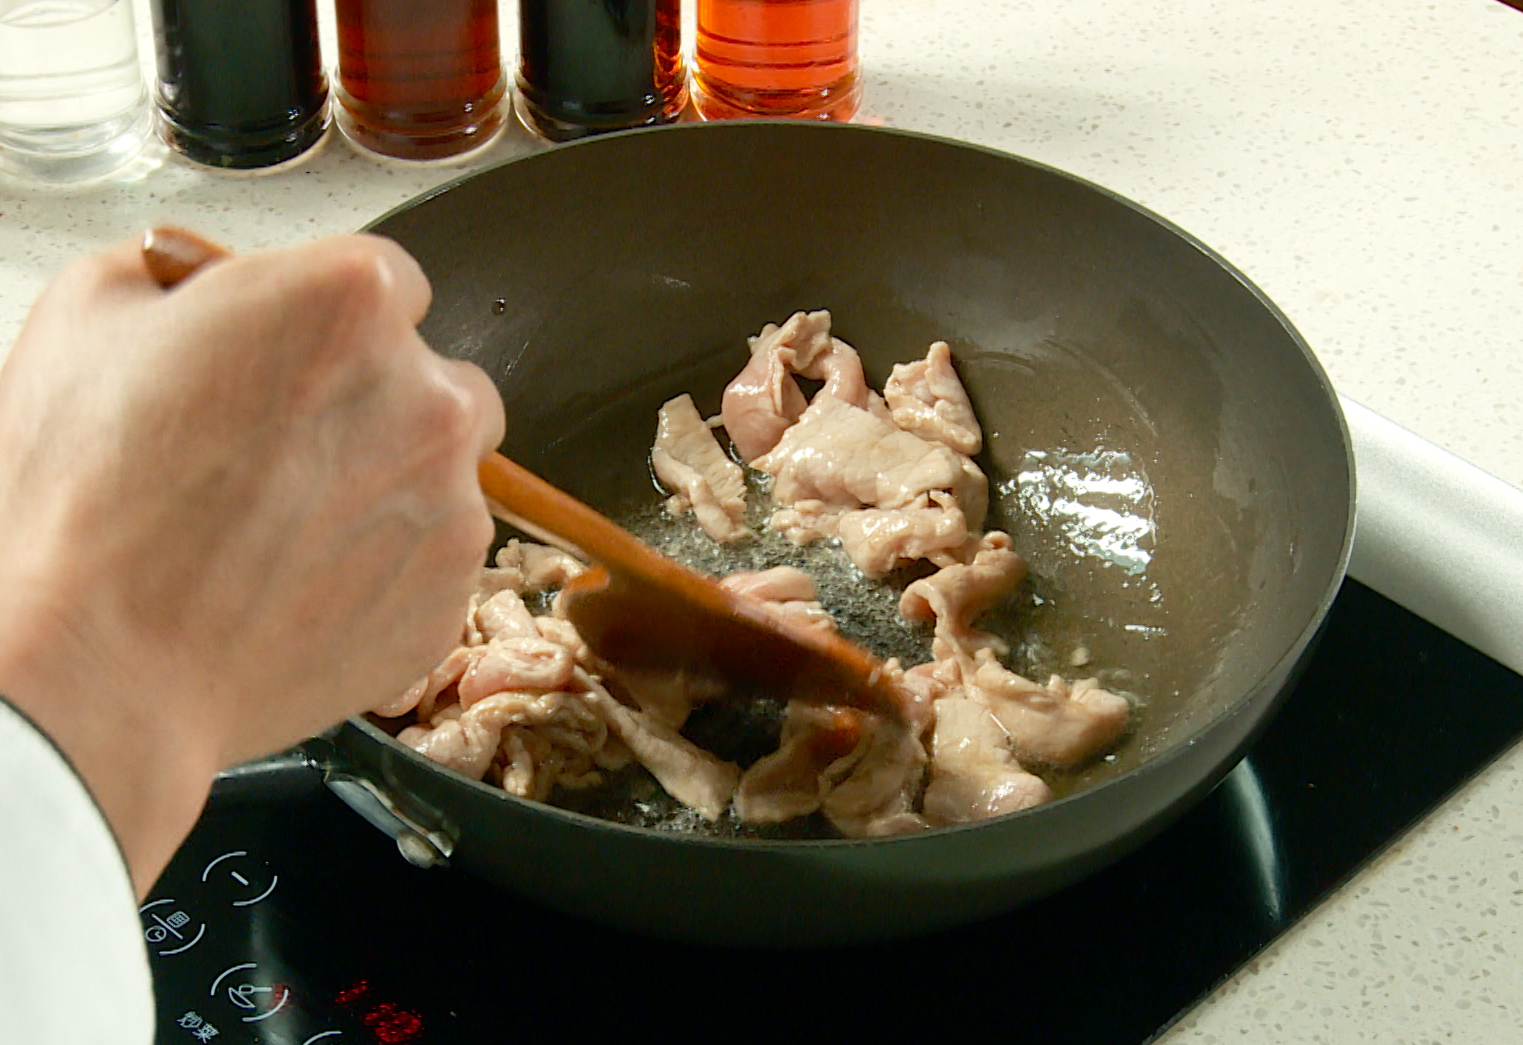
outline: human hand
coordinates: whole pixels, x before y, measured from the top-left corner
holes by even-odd
[[[405,251],[383,238],[348,236],[217,262],[166,293],[150,278],[134,242],[67,268],[41,296],[0,372],[0,681],[0,689],[49,733],[80,770],[121,840],[140,893],[146,891],[192,824],[216,770],[292,743],[407,688],[450,648],[493,531],[475,468],[504,432],[501,399],[479,368],[434,354],[415,332],[431,297],[427,281]]]

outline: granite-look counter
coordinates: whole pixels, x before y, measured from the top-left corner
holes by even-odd
[[[1493,0],[1067,0],[1062,4],[979,0],[864,0],[861,29],[868,98],[861,119],[956,137],[1021,154],[1100,183],[1149,207],[1214,247],[1264,289],[1300,329],[1342,393],[1518,488],[1523,486],[1523,169],[1523,13]],[[1515,748],[1164,1035],[1164,1042],[1462,1042],[1502,1045],[1523,1037],[1523,751]],[[357,154],[335,136],[291,170],[236,177],[193,168],[157,149],[107,183],[66,191],[35,189],[0,180],[0,345],[9,346],[35,293],[66,260],[165,219],[198,228],[243,251],[357,227],[433,184],[542,146],[516,126],[465,166],[408,167]],[[506,4],[504,38],[512,56],[515,5]],[[147,39],[147,6],[139,0],[140,30]]]

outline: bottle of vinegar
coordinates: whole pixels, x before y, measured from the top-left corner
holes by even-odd
[[[352,141],[375,152],[405,159],[435,159],[458,154],[487,143],[502,126],[501,102],[507,84],[502,66],[496,0],[337,0],[339,125]]]
[[[706,119],[746,117],[782,117],[845,121],[857,113],[861,99],[861,81],[857,50],[858,0],[698,0],[694,85],[694,104]]]
[[[687,100],[686,72],[681,52],[681,0],[520,0],[520,61],[516,108],[526,126],[552,140],[562,141],[600,132],[671,122],[679,115]]]

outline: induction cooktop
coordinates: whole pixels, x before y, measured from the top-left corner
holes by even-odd
[[[141,910],[156,984],[159,1044],[386,1045],[620,1039],[643,1031],[661,1039],[970,1040],[1005,1034],[1030,1042],[1130,1045],[1150,1041],[1472,775],[1523,736],[1523,678],[1351,579],[1344,584],[1308,669],[1250,755],[1199,805],[1132,855],[1056,896],[976,925],[886,945],[799,951],[726,949],[676,944],[613,931],[547,910],[454,869],[419,870],[402,860],[393,844],[329,793],[314,769],[292,759],[218,788],[191,836]]]

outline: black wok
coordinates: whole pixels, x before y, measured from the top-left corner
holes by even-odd
[[[1027,651],[1062,659],[1083,646],[1093,666],[1142,700],[1136,730],[1114,757],[1061,784],[1071,794],[1040,808],[988,822],[881,841],[731,841],[630,827],[522,800],[429,763],[366,720],[352,719],[324,742],[330,782],[419,862],[448,861],[559,909],[639,931],[716,942],[808,943],[889,938],[976,919],[1038,897],[1092,872],[1150,836],[1212,787],[1238,761],[1296,675],[1341,580],[1352,539],[1353,473],[1349,440],[1330,384],[1300,337],[1258,290],[1206,247],[1133,203],[1065,174],[1000,153],[916,135],[852,127],[737,122],[640,132],[565,146],[471,176],[389,214],[372,227],[412,250],[433,282],[435,300],[422,331],[438,350],[478,362],[496,379],[509,410],[505,452],[605,510],[655,498],[644,464],[659,403],[688,390],[706,413],[746,358],[745,335],[798,309],[831,308],[837,334],[859,348],[874,383],[936,338],[949,341],[989,438],[983,457],[998,513],[1033,566],[1032,595],[1020,624]],[[1090,469],[1090,507],[1076,511],[1049,481]]]

